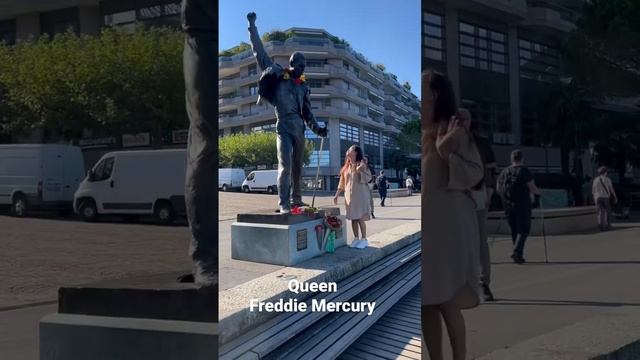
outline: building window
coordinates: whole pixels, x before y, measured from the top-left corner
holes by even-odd
[[[380,146],[380,133],[374,130],[364,129],[363,132],[363,136],[364,144],[366,145],[370,145],[378,147]]]
[[[306,61],[306,66],[309,68],[315,68],[322,67],[327,64],[327,60],[315,59],[311,59]]]
[[[258,95],[258,87],[257,85],[255,86],[250,86],[249,91],[250,89],[250,94],[251,96]]]
[[[387,135],[383,135],[383,145],[385,149],[388,149],[395,150],[397,147],[395,139],[392,137]]]
[[[305,128],[305,138],[308,139],[319,139],[320,137],[313,132],[313,131],[308,128]],[[316,120],[321,128],[327,126],[327,122],[325,119],[317,118]],[[325,138],[325,142],[326,144],[326,140]]]
[[[179,27],[180,21],[181,5],[179,1],[167,4],[138,8],[130,8],[115,11],[104,15],[104,22],[106,26],[115,26],[127,28],[131,30],[135,30],[135,22],[141,22],[148,26],[160,26]]]
[[[462,66],[470,67],[506,74],[507,72],[507,59],[506,34],[463,22],[459,23],[459,40],[460,62]]]
[[[9,20],[7,21],[0,21],[0,43],[4,43],[6,45],[14,45],[16,40],[16,27],[15,20]]]
[[[325,80],[319,79],[307,79],[306,81],[308,86],[311,88],[322,88],[325,84]]]
[[[558,78],[559,74],[560,60],[559,54],[557,49],[551,46],[529,40],[519,39],[520,77],[543,81],[552,81]]]
[[[444,17],[433,13],[425,12],[423,15],[423,49],[424,57],[435,60],[441,61],[445,61],[445,54]]]
[[[40,18],[41,34],[47,34],[50,36],[68,31],[71,31],[79,35],[79,11],[77,7],[73,7],[64,9],[41,13]]]
[[[340,139],[343,140],[353,142],[358,144],[360,140],[359,127],[349,124],[350,123],[341,122],[340,125]]]
[[[255,132],[259,133],[266,132],[275,132],[276,130],[276,126],[275,122],[268,122],[264,123],[253,124],[250,132]]]
[[[252,64],[248,66],[248,76],[252,76],[257,75],[257,66],[256,64]]]
[[[491,137],[493,143],[502,144],[511,144],[513,141],[513,136],[511,132],[511,127],[509,105],[505,104],[482,101],[475,101],[467,99],[462,99],[461,104],[471,112],[474,123],[477,125],[479,133],[484,134]]]
[[[323,150],[321,151],[317,150],[313,150],[311,154],[309,160],[309,164],[305,167],[312,168],[317,168],[318,166],[323,167],[330,167],[330,154],[329,150]]]

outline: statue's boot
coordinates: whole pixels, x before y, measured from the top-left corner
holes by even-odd
[[[298,200],[293,200],[291,204],[292,207],[307,207],[310,205],[306,203],[305,203],[300,199]]]

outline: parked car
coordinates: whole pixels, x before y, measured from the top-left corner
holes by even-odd
[[[72,146],[48,144],[31,144],[17,145],[0,145],[0,205],[11,205],[11,214],[20,217],[24,216],[32,209],[52,209],[68,211],[72,209],[73,195],[84,175],[84,163],[81,148]]]
[[[257,170],[251,172],[242,183],[242,189],[245,193],[256,192],[266,192],[270,194],[277,193],[277,184],[278,170]]]
[[[240,168],[218,168],[218,188],[225,192],[234,189],[241,189],[244,180],[246,175],[244,170]]]
[[[74,210],[84,221],[94,221],[100,214],[113,214],[133,216],[142,215],[153,215],[159,224],[171,224],[177,216],[186,214],[184,193],[185,189],[186,149],[164,150],[119,151],[106,153],[88,173],[87,177],[82,182],[75,194],[74,201]]]

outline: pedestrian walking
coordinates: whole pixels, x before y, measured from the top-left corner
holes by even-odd
[[[421,217],[422,221],[422,330],[429,355],[432,360],[442,360],[442,318],[447,328],[454,360],[466,359],[466,338],[465,321],[461,310],[477,307],[480,301],[478,281],[479,277],[478,228],[475,204],[468,191],[482,178],[482,162],[469,132],[453,117],[456,112],[455,96],[450,82],[441,74],[428,71],[422,76],[423,93],[422,110],[423,127],[421,173],[423,177]]]
[[[592,193],[597,211],[597,219],[600,231],[605,231],[610,229],[611,225],[611,209],[612,205],[617,203],[618,199],[614,188],[610,178],[608,176],[607,168],[603,166],[598,169],[598,175],[593,179],[592,186]]]
[[[382,170],[376,180],[376,183],[381,201],[380,202],[380,206],[384,207],[386,198],[387,197],[388,181],[384,171]]]
[[[371,212],[371,216],[374,220],[376,218],[374,212],[373,190],[373,189],[375,182],[375,174],[374,170],[371,165],[370,165],[368,156],[365,155],[363,159],[365,164],[367,165],[372,176],[371,175],[371,180],[367,183],[369,190],[369,196]]]
[[[511,154],[511,165],[502,171],[497,180],[497,191],[501,198],[511,231],[513,250],[511,257],[514,263],[521,264],[525,262],[524,255],[524,247],[531,228],[531,219],[532,207],[531,194],[538,196],[542,194],[535,184],[532,172],[524,165],[524,158],[521,150],[514,150]]]
[[[334,197],[334,205],[338,203],[339,194],[344,193],[346,210],[346,218],[351,221],[354,240],[349,247],[362,249],[368,246],[366,227],[366,221],[370,220],[370,216],[371,212],[369,199],[370,195],[368,184],[371,178],[370,170],[363,160],[363,153],[361,148],[356,145],[352,145],[348,150],[345,157],[345,163],[340,172],[340,179],[336,193]]]
[[[480,279],[485,301],[494,301],[494,296],[490,288],[491,278],[491,261],[487,230],[487,220],[490,195],[491,189],[495,188],[495,155],[488,139],[478,133],[477,126],[474,126],[470,112],[466,109],[459,109],[456,116],[466,128],[472,132],[473,138],[483,163],[484,177],[473,187],[471,192],[475,201],[478,224],[479,241],[481,273]]]
[[[409,175],[406,180],[406,188],[407,188],[409,192],[409,196],[411,196],[413,194],[414,184],[412,176]]]

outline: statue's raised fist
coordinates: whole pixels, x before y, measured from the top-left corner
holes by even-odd
[[[255,21],[257,17],[255,13],[256,12],[251,12],[247,14],[247,18],[250,24],[253,24]]]

